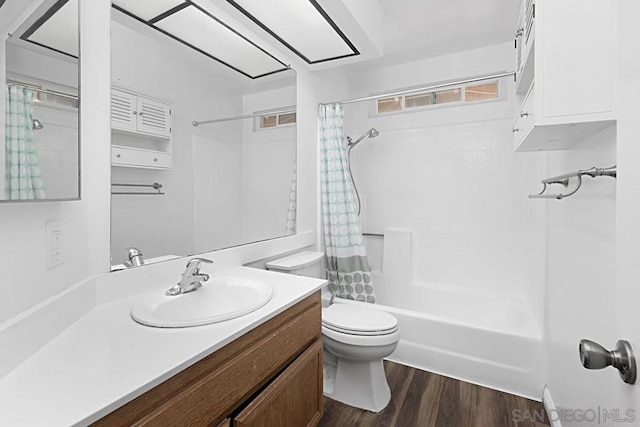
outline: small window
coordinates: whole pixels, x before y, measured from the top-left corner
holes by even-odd
[[[276,114],[259,116],[257,122],[256,129],[264,129],[275,128],[283,126],[288,126],[295,125],[297,117],[295,112],[290,112],[286,113]]]
[[[465,101],[470,102],[479,101],[498,98],[498,82],[494,80],[494,82],[475,85],[471,86],[467,86],[465,89]]]
[[[287,113],[285,114],[278,115],[278,125],[296,124],[296,113]]]
[[[462,100],[462,91],[460,88],[456,88],[456,89],[440,91],[434,93],[434,104],[441,104],[454,102],[458,102]]]
[[[390,113],[401,112],[412,109],[420,110],[434,108],[433,105],[450,104],[461,104],[496,99],[500,99],[499,87],[499,83],[496,79],[492,81],[486,81],[465,85],[459,85],[444,90],[429,92],[416,93],[409,95],[381,98],[376,101],[377,114],[386,114]]]
[[[260,127],[263,128],[268,128],[275,127],[277,124],[277,117],[276,115],[273,115],[269,116],[261,116],[260,119]]]
[[[413,108],[426,106],[434,104],[433,99],[434,97],[432,93],[426,93],[428,94],[409,95],[405,97],[405,108]]]
[[[391,98],[387,98],[379,99],[377,103],[378,113],[387,113],[401,111],[402,109],[402,97],[393,97]]]

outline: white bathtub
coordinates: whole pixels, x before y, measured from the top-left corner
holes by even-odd
[[[460,290],[431,287],[421,287],[422,298],[409,300],[407,304],[419,304],[420,311],[394,307],[382,303],[367,306],[386,311],[399,319],[401,339],[396,350],[388,359],[403,364],[537,400],[541,399],[544,382],[544,358],[542,334],[535,323],[528,307],[524,301],[500,296],[474,294]],[[353,304],[365,304],[358,302],[336,299],[336,303]]]

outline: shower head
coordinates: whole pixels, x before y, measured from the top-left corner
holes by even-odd
[[[44,125],[37,119],[33,119],[32,122],[32,129],[35,130],[40,130],[44,128]]]
[[[378,136],[379,136],[379,132],[376,128],[371,128],[358,138],[354,141],[349,137],[347,137],[348,145],[349,148],[352,148],[365,138],[374,138]]]

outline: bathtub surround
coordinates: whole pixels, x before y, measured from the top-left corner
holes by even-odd
[[[340,297],[374,304],[376,299],[355,203],[353,191],[348,176],[348,166],[343,123],[344,111],[341,104],[320,105],[319,131],[320,147],[320,165],[322,212],[325,252],[327,259],[327,269],[330,289]]]

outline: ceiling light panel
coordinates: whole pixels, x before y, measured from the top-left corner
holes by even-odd
[[[189,6],[155,23],[154,25],[184,42],[225,63],[238,71],[253,77],[259,76],[285,69],[285,65],[234,31],[194,6]]]
[[[113,0],[112,4],[121,8],[129,12],[145,21],[149,21],[186,2],[183,0]]]
[[[55,50],[70,56],[78,57],[79,53],[79,49],[78,0],[70,0],[57,3],[37,23],[24,34],[21,38]]]
[[[287,1],[284,8],[281,0],[226,0],[310,64],[357,55],[359,52],[315,0],[303,0]]]

